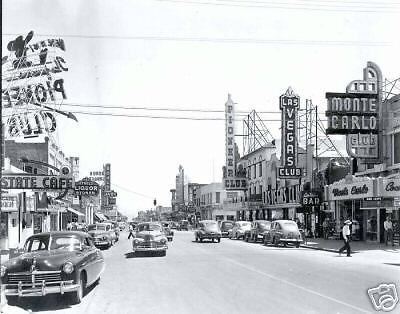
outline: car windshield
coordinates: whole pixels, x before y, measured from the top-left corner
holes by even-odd
[[[209,221],[211,222],[204,222],[204,226],[207,230],[214,231],[218,231],[218,226],[217,222],[211,221],[213,222]]]
[[[88,231],[96,230],[96,225],[89,225],[88,227]]]
[[[52,239],[50,247],[51,250],[60,249],[66,250],[69,251],[80,250],[81,246],[81,242],[80,239],[75,236],[53,236]]]
[[[94,229],[88,229],[91,230],[95,230],[106,231],[106,225],[96,225]]]
[[[242,222],[240,223],[239,224],[240,228],[246,228],[251,227],[251,223],[249,222]]]
[[[32,237],[27,240],[25,244],[24,249],[27,252],[32,252],[37,251],[48,250],[49,243],[50,237],[49,235],[45,236],[38,236]]]
[[[270,229],[270,224],[271,226],[270,222],[259,222],[260,227],[264,229]]]
[[[283,223],[282,224],[283,228],[288,231],[297,231],[298,229],[298,227],[296,223],[294,222],[285,222]]]
[[[223,222],[221,225],[221,227],[226,229],[230,229],[232,228],[234,224],[231,222]]]
[[[142,231],[155,231],[160,230],[160,225],[156,224],[142,224],[138,226],[138,230],[139,232]]]

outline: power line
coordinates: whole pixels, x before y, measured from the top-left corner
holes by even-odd
[[[127,192],[141,196],[145,198],[153,199],[155,198],[150,196],[137,192],[136,192],[127,188],[121,186],[117,184],[111,184],[111,185],[123,190]]]
[[[362,41],[338,41],[316,40],[307,40],[275,39],[240,38],[223,38],[201,37],[183,37],[161,36],[131,36],[109,35],[90,35],[68,34],[34,34],[39,37],[56,37],[71,38],[94,39],[126,40],[138,40],[161,41],[192,42],[228,43],[247,44],[266,44],[289,45],[308,45],[313,46],[317,45],[334,46],[391,46],[392,42]],[[9,33],[3,33],[2,36],[19,36],[19,34]]]
[[[283,4],[286,3],[276,3],[279,5],[272,4],[268,4],[264,5],[260,4],[259,5],[251,4],[238,4],[233,1],[218,2],[200,1],[176,0],[155,0],[153,1],[164,2],[179,3],[197,5],[203,5],[226,6],[230,7],[253,8],[263,8],[274,9],[297,10],[324,11],[339,12],[369,13],[396,13],[399,11],[393,10],[356,10],[342,9],[334,8],[334,6],[329,6],[325,5],[324,7],[308,7],[305,5],[302,7],[291,7]],[[255,2],[245,1],[248,2],[253,3]],[[346,6],[341,6],[344,8]]]
[[[375,2],[362,2],[358,1],[354,2],[350,1],[324,1],[316,0],[318,1],[306,0],[300,0],[292,2],[281,2],[277,1],[275,2],[267,1],[245,0],[214,0],[218,2],[247,3],[262,4],[266,5],[270,4],[277,5],[301,6],[322,7],[345,8],[366,8],[370,9],[381,8],[385,9],[396,8],[400,3],[394,3],[396,2],[389,3],[381,2],[383,3]],[[351,4],[358,4],[355,6]],[[298,3],[302,1],[304,3]],[[157,1],[163,1],[159,0]]]

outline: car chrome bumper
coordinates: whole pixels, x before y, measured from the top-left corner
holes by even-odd
[[[199,238],[206,239],[222,238],[221,237],[221,235],[215,234],[216,235],[208,234],[203,234],[205,235],[200,235]]]
[[[74,284],[72,279],[69,281],[64,281],[47,283],[43,282],[38,282],[34,284],[30,283],[23,283],[19,282],[18,284],[3,284],[1,288],[5,295],[8,296],[29,297],[36,296],[44,296],[48,294],[55,294],[53,293],[62,294],[79,290],[79,284]]]
[[[107,241],[94,241],[94,245],[97,246],[103,246],[111,244]]]
[[[161,246],[159,247],[133,247],[133,251],[141,252],[142,251],[162,251],[167,250],[168,247],[166,246]]]
[[[280,241],[283,242],[298,243],[300,243],[304,241],[301,239],[287,239],[281,238]]]

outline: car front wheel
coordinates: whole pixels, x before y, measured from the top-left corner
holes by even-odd
[[[85,281],[84,276],[85,275],[81,274],[79,280],[79,285],[77,291],[73,292],[72,293],[71,298],[72,296],[72,302],[73,304],[77,304],[81,303],[82,299],[84,295],[85,287]]]
[[[221,239],[219,238],[218,237],[217,242],[220,243]]]

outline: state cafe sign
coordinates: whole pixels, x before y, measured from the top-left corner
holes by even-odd
[[[72,176],[43,175],[17,174],[4,174],[1,179],[1,189],[19,189],[23,190],[27,189],[36,190],[58,190],[73,189],[75,184],[74,180]]]

